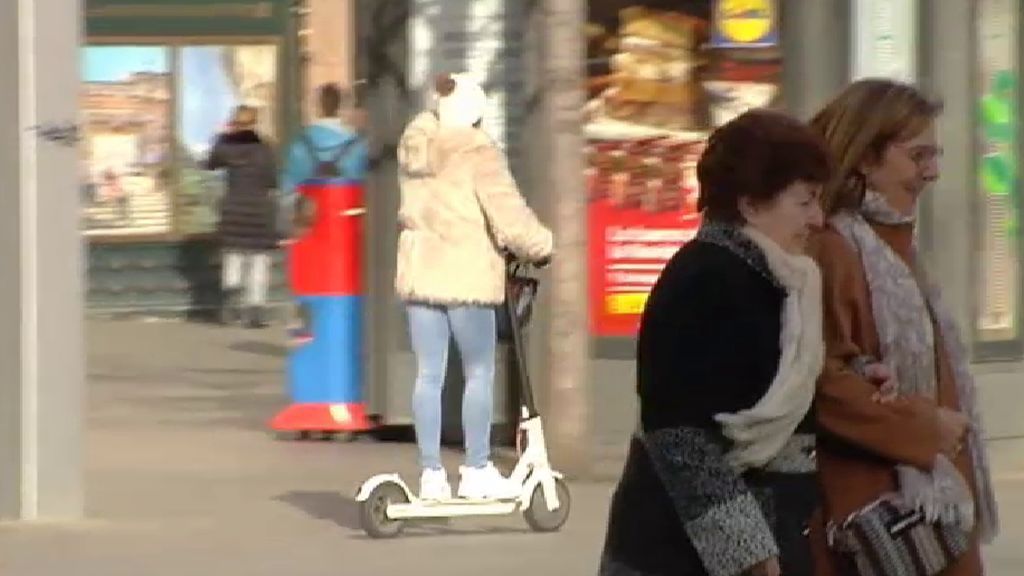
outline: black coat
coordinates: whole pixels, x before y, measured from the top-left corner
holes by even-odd
[[[709,224],[670,260],[650,295],[638,335],[637,376],[642,425],[632,440],[624,471],[613,498],[600,575],[604,576],[735,576],[770,556],[781,555],[784,576],[810,576],[809,549],[803,532],[817,501],[811,417],[806,417],[787,446],[786,458],[778,457],[763,468],[739,475],[723,458],[731,446],[713,416],[750,408],[765,394],[777,372],[780,353],[781,312],[786,293],[768,269],[762,252],[734,227]]]
[[[240,131],[222,135],[214,145],[207,166],[211,170],[225,168],[227,172],[227,192],[221,203],[217,230],[224,248],[250,250],[269,250],[276,247],[279,240],[276,223],[277,206],[272,191],[277,185],[277,168],[273,150],[254,131]]]

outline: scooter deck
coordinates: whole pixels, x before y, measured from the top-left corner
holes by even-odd
[[[458,516],[476,516],[501,515],[515,512],[519,507],[519,499],[496,500],[452,499],[453,500],[423,502],[419,501],[411,503],[395,503],[387,505],[387,516],[393,520],[402,519],[435,518]]]
[[[506,498],[469,498],[459,497],[442,500],[417,500],[408,504],[412,505],[423,506],[464,505],[471,505],[518,502],[519,496]]]

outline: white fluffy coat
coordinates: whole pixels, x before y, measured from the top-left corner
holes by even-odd
[[[403,301],[448,305],[496,305],[504,301],[504,260],[500,249],[505,248],[523,258],[534,260],[549,256],[553,249],[552,233],[541,224],[525,202],[508,170],[503,154],[491,138],[480,129],[441,126],[433,112],[423,112],[413,120],[402,135],[398,150],[401,205],[399,212],[400,232],[397,257],[396,291]]]

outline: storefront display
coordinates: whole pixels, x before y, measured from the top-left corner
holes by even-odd
[[[914,82],[918,75],[917,65],[919,8],[917,0],[853,0],[851,7],[852,12],[851,27],[852,38],[850,79],[854,80],[871,77],[884,77]]]
[[[710,131],[750,108],[781,105],[781,62],[777,4],[770,0],[742,1],[732,0],[675,2],[590,0],[586,33],[588,44],[587,102],[584,129],[588,141],[586,177],[589,200],[589,269],[592,334],[599,336],[634,336],[648,293],[668,260],[698,229],[696,164]]]
[[[81,102],[80,188],[81,230],[87,238],[89,283],[86,301],[90,309],[128,311],[174,310],[205,318],[220,306],[220,250],[215,228],[217,206],[224,190],[223,175],[202,169],[211,146],[236,106],[244,103],[258,109],[260,135],[275,145],[297,125],[299,106],[297,75],[291,72],[299,67],[298,43],[289,38],[298,24],[292,0],[85,0],[80,92]],[[279,260],[276,256],[269,299],[279,302],[284,287]]]
[[[214,229],[217,204],[223,192],[223,175],[204,170],[203,163],[216,136],[223,130],[234,108],[243,103],[258,109],[260,133],[272,143],[278,131],[277,94],[277,46],[269,45],[137,46],[89,46],[84,49],[84,110],[86,141],[83,153],[83,181],[84,229],[92,236],[184,234],[208,233]],[[172,61],[178,63],[172,74]]]
[[[978,186],[980,206],[979,265],[978,269],[976,337],[981,343],[1014,341],[1020,338],[1020,194],[1016,157],[1019,152],[1017,115],[1020,103],[1018,96],[1019,77],[1018,72],[1019,21],[1016,2],[1008,0],[982,0],[978,5],[979,100],[978,105]]]
[[[84,76],[83,97],[84,140],[82,148],[81,187],[84,227],[89,234],[160,234],[169,232],[171,227],[171,198],[169,172],[171,161],[171,52],[164,46],[93,46],[85,48],[82,68]]]

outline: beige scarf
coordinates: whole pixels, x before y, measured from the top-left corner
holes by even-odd
[[[731,464],[739,470],[763,466],[777,456],[811,407],[817,379],[823,366],[824,354],[822,323],[821,281],[819,269],[811,257],[789,254],[767,236],[748,226],[742,230],[763,253],[770,271],[787,292],[782,311],[781,354],[777,372],[766,394],[751,408],[730,414],[718,414],[715,418],[722,426],[724,435],[733,441],[734,445],[727,457]]]

